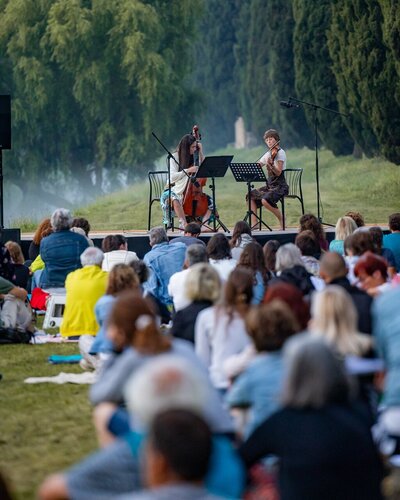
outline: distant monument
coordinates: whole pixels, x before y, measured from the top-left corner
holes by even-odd
[[[257,146],[257,141],[252,132],[246,132],[244,121],[242,117],[238,117],[235,123],[235,149],[240,149]]]

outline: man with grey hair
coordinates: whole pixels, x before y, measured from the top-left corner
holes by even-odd
[[[160,227],[151,228],[149,235],[150,245],[153,248],[145,255],[143,260],[148,267],[150,272],[149,280],[143,285],[146,292],[151,294],[165,306],[172,306],[173,302],[168,292],[168,284],[170,279],[173,274],[181,270],[184,262],[185,257],[186,245],[179,242],[169,246],[167,234],[164,228]]]
[[[40,247],[40,255],[46,267],[41,274],[39,282],[39,286],[44,289],[63,288],[65,283],[65,279],[69,273],[81,267],[80,256],[85,249],[89,246],[85,237],[79,234],[70,231],[72,220],[71,213],[67,209],[60,208],[55,210],[51,217],[51,225],[54,232],[41,240]]]
[[[77,500],[118,498],[117,494],[132,493],[144,487],[140,477],[140,462],[146,433],[157,414],[167,409],[186,409],[202,416],[215,434],[212,465],[209,470],[206,480],[206,486],[209,491],[227,498],[240,498],[245,480],[243,468],[229,439],[222,435],[232,431],[232,424],[226,411],[222,406],[219,396],[211,384],[203,368],[174,355],[164,354],[149,361],[129,379],[125,391],[134,431],[95,453],[63,474],[55,474],[46,479],[39,491],[39,499],[44,500],[63,498],[73,498]]]
[[[90,336],[90,341],[100,328],[95,318],[94,309],[95,305],[99,298],[105,294],[108,278],[108,274],[101,269],[103,257],[103,252],[99,249],[95,247],[88,247],[82,254],[80,258],[83,268],[72,272],[67,276],[65,284],[66,292],[66,301],[64,314],[60,328],[60,332],[63,337],[67,337]]]
[[[172,297],[174,306],[175,312],[181,310],[190,304],[190,300],[187,298],[185,288],[186,279],[190,271],[190,267],[198,263],[204,263],[209,262],[205,245],[198,245],[194,244],[189,246],[186,248],[184,265],[183,266],[183,270],[177,272],[171,276],[168,286],[168,294]]]

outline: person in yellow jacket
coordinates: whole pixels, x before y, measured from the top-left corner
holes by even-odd
[[[95,318],[94,307],[99,298],[105,294],[109,274],[101,269],[103,258],[103,252],[99,249],[95,247],[89,247],[84,250],[80,257],[81,263],[83,267],[68,274],[65,282],[66,296],[66,303],[62,322],[60,326],[60,332],[63,337],[77,337],[83,335],[96,335],[99,329],[99,326]]]

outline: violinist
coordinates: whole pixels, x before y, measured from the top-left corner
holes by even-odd
[[[198,167],[194,165],[194,156],[197,150],[200,165],[204,158],[202,144],[191,134],[187,134],[182,137],[176,150],[173,154],[174,158],[170,158],[169,162],[170,168],[171,196],[171,209],[175,212],[179,219],[179,228],[183,230],[187,223],[185,214],[182,206],[184,193],[191,174],[196,174]],[[169,192],[168,184],[161,196],[160,201],[163,213],[163,224],[169,224],[168,215]],[[207,220],[211,217],[212,201],[208,196],[208,209],[202,220]]]
[[[251,191],[251,209],[255,214],[258,207],[263,206],[273,214],[278,220],[282,231],[283,227],[282,215],[277,204],[284,196],[288,194],[289,189],[285,179],[284,172],[286,165],[286,155],[283,149],[279,147],[280,139],[278,132],[274,129],[270,129],[265,132],[263,138],[269,150],[257,162],[266,167],[267,181],[267,185]],[[252,227],[257,226],[257,221],[256,217],[252,216]]]

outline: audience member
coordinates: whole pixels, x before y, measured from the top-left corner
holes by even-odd
[[[50,218],[45,218],[38,226],[33,236],[32,242],[30,244],[28,252],[29,260],[34,261],[38,257],[40,250],[40,244],[42,239],[47,236],[53,232],[51,225]]]
[[[380,489],[382,477],[382,465],[372,440],[370,429],[371,423],[368,412],[364,414],[363,407],[356,407],[350,397],[349,385],[343,366],[325,343],[315,339],[292,342],[292,348],[288,350],[288,369],[282,397],[283,407],[263,422],[239,449],[247,468],[269,454],[275,455],[280,459],[279,468],[279,493],[282,500],[292,499],[323,500],[352,499],[375,500],[383,498]]]
[[[263,248],[264,258],[265,265],[267,270],[272,276],[276,276],[276,271],[275,267],[276,263],[276,253],[280,245],[279,241],[275,240],[270,240],[265,243]]]
[[[319,246],[322,251],[327,251],[329,246],[326,237],[325,232],[321,223],[315,215],[308,213],[310,214],[305,214],[300,217],[299,224],[300,227],[299,232],[301,233],[305,231],[311,231],[314,235],[317,242]]]
[[[315,290],[314,281],[315,283],[315,278],[306,270],[302,260],[300,251],[298,247],[291,243],[289,243],[279,247],[276,256],[276,266],[277,277],[271,280],[271,284],[282,282],[290,283],[299,288],[304,295],[308,295]]]
[[[161,227],[151,228],[149,235],[151,250],[145,255],[143,260],[148,267],[150,272],[150,277],[144,284],[144,288],[146,292],[150,293],[164,305],[172,307],[173,303],[168,291],[168,284],[172,275],[182,270],[185,257],[186,245],[179,242],[172,245],[168,244],[168,238],[165,229]]]
[[[327,285],[336,285],[342,287],[350,296],[357,311],[358,323],[358,331],[370,334],[372,330],[371,311],[372,299],[366,292],[355,286],[351,285],[347,277],[347,268],[344,258],[336,252],[328,252],[322,256],[320,263],[320,275]]]
[[[113,347],[111,341],[106,337],[107,321],[116,298],[119,294],[126,290],[139,291],[139,279],[133,268],[125,264],[115,264],[108,275],[107,287],[103,296],[99,298],[94,307],[94,311],[97,323],[100,327],[95,338],[92,336],[82,336],[79,340],[81,354],[84,355],[85,362],[80,365],[85,369],[90,368],[100,369],[101,361],[105,359],[104,354],[108,354],[112,352]]]
[[[79,229],[83,230],[85,236],[88,242],[89,246],[94,246],[94,245],[93,241],[89,238],[89,234],[91,227],[89,222],[86,218],[80,217],[78,217],[73,219],[71,229],[73,231],[77,231],[75,230]]]
[[[180,498],[218,500],[216,496],[209,494],[203,485],[209,466],[212,449],[212,434],[204,420],[195,414],[186,410],[168,410],[156,416],[151,426],[144,455],[145,481],[148,489],[135,495],[134,498],[146,500],[168,500]],[[129,494],[124,499],[133,498]]]
[[[287,338],[299,331],[300,327],[294,315],[287,304],[282,301],[276,299],[269,303],[252,309],[246,317],[247,330],[254,344],[257,354],[245,370],[233,383],[227,394],[226,401],[231,408],[245,408],[250,407],[250,417],[246,426],[245,435],[247,436],[270,415],[278,409],[284,370],[283,365],[282,348]]]
[[[301,291],[296,286],[283,282],[278,282],[268,286],[263,302],[268,304],[276,300],[282,301],[287,304],[294,315],[299,326],[299,332],[307,328],[310,317],[310,308],[309,303],[305,300]],[[225,361],[223,366],[224,372],[229,379],[233,379],[245,370],[256,355],[256,350],[253,342],[239,354],[231,356]]]
[[[103,239],[102,244],[102,249],[104,253],[104,257],[102,267],[103,270],[109,272],[113,266],[120,263],[127,264],[138,259],[136,252],[128,251],[128,246],[126,238],[120,234],[115,235],[108,235]]]
[[[8,250],[10,254],[12,264],[14,265],[14,274],[13,283],[22,288],[28,290],[28,283],[30,275],[30,272],[28,267],[24,265],[25,260],[20,246],[17,242],[9,241],[5,243],[5,246]]]
[[[400,272],[400,213],[394,213],[389,216],[389,226],[390,234],[384,235],[383,240],[383,246],[391,250],[394,255],[396,264],[396,268],[397,272]]]
[[[199,244],[205,247],[205,243],[201,240],[199,238],[201,231],[201,227],[198,223],[194,222],[189,222],[185,227],[183,236],[178,237],[170,239],[170,244],[178,243],[179,242],[183,243],[187,246],[190,246],[194,244]]]
[[[351,217],[345,217],[340,217],[337,222],[335,228],[335,239],[330,242],[329,247],[329,251],[334,251],[340,254],[340,255],[344,255],[344,240],[357,229],[357,225]]]
[[[240,498],[244,483],[243,469],[231,444],[221,433],[232,431],[231,423],[222,407],[218,396],[210,384],[203,370],[180,357],[166,355],[149,362],[129,379],[125,391],[129,411],[134,429],[105,448],[96,452],[63,474],[55,474],[46,479],[39,490],[39,499],[44,500],[53,500],[61,498],[73,498],[77,500],[85,500],[89,498],[117,498],[118,494],[128,493],[132,494],[143,487],[143,482],[140,477],[140,457],[142,452],[143,434],[152,424],[157,414],[170,409],[186,410],[201,414],[214,433],[212,458],[206,479],[206,487],[211,492],[229,498]]]
[[[344,242],[345,256],[346,263],[348,270],[348,276],[350,283],[355,284],[357,280],[354,274],[354,268],[361,255],[368,251],[375,252],[375,247],[372,236],[366,227],[365,230],[361,229],[355,232],[347,237]]]
[[[312,231],[308,230],[304,230],[297,235],[295,241],[296,246],[298,247],[301,253],[301,259],[307,271],[311,274],[318,277],[320,265],[319,264],[319,259],[321,255],[321,248]]]
[[[99,249],[95,247],[89,247],[84,250],[80,257],[82,268],[68,274],[65,282],[66,296],[66,300],[64,313],[60,328],[61,337],[78,337],[82,335],[86,335],[95,336],[99,328],[94,311],[95,305],[99,299],[105,294],[107,283],[107,273],[101,269],[103,257],[103,252]]]
[[[373,297],[377,296],[377,295],[390,289],[392,285],[389,281],[387,266],[387,261],[383,258],[368,251],[360,257],[355,266],[354,271],[355,277],[358,279],[360,287]]]
[[[381,228],[376,226],[369,228],[369,229],[375,248],[374,252],[382,257],[387,260],[388,266],[388,272],[390,277],[393,277],[396,273],[396,263],[395,258],[393,252],[389,249],[383,247],[383,238],[384,234]]]
[[[184,308],[190,304],[190,299],[187,297],[185,283],[191,271],[192,266],[198,263],[202,263],[207,262],[208,259],[205,245],[191,245],[186,247],[185,260],[183,266],[183,270],[177,272],[172,275],[169,281],[168,288],[168,292],[173,300],[174,308],[176,312]]]
[[[34,329],[32,323],[32,314],[30,306],[26,303],[27,295],[27,291],[24,289],[1,277],[0,278],[0,299],[3,299],[3,303],[0,315],[1,325],[6,328],[14,328],[31,331],[31,333]]]
[[[15,269],[9,251],[4,244],[0,243],[0,276],[6,280],[14,282],[15,278]]]
[[[221,292],[221,281],[217,272],[213,267],[205,263],[194,264],[185,282],[185,294],[189,301],[189,305],[177,312],[173,319],[171,334],[175,337],[183,339],[195,343],[195,325],[198,315],[202,310],[212,306],[220,298]]]
[[[237,264],[236,260],[232,258],[230,244],[229,246],[229,241],[225,235],[221,233],[217,233],[211,237],[207,245],[207,251],[209,262],[216,270],[221,278],[222,282],[226,282],[230,274]]]
[[[250,270],[239,268],[231,272],[225,287],[223,303],[206,309],[199,313],[195,326],[195,345],[196,353],[208,368],[211,380],[215,387],[223,392],[229,387],[229,381],[222,369],[223,363],[229,356],[239,353],[248,346],[251,342],[246,330],[244,320],[252,299],[253,287],[253,275]]]
[[[251,229],[247,222],[243,221],[238,221],[235,225],[233,231],[232,236],[229,242],[231,249],[232,258],[238,261],[243,250],[247,244],[254,241],[251,235]]]
[[[349,355],[361,357],[371,354],[372,346],[372,339],[370,335],[362,334],[357,331],[357,311],[351,300],[349,295],[342,287],[335,285],[330,285],[325,290],[315,293],[312,299],[312,305],[311,309],[312,317],[309,329],[313,334],[321,337],[325,340],[338,352],[343,356],[349,356]]]
[[[384,362],[386,373],[384,380],[383,395],[381,403],[382,407],[382,411],[380,423],[387,434],[400,440],[400,306],[400,285],[378,296],[374,301],[372,309],[373,313],[373,334],[376,341],[377,350]]]
[[[245,246],[240,256],[237,267],[249,269],[253,274],[253,279],[254,283],[253,288],[253,295],[252,304],[258,304],[262,301],[269,278],[265,265],[263,250],[260,244],[255,241],[252,241]]]
[[[96,405],[95,414],[95,421],[100,443],[104,445],[113,440],[115,435],[119,435],[129,429],[126,413],[120,410],[116,412],[117,406],[124,403],[123,391],[127,378],[148,360],[164,353],[172,353],[188,359],[193,366],[202,366],[189,343],[179,339],[171,339],[163,334],[158,327],[157,320],[152,304],[134,292],[127,291],[120,294],[114,304],[108,320],[107,333],[112,342],[116,354],[108,359],[103,368],[98,379],[91,388],[90,395],[92,403]]]
[[[61,208],[54,211],[51,217],[51,224],[53,232],[41,240],[40,247],[40,255],[45,265],[39,279],[39,286],[44,289],[63,288],[65,285],[65,279],[69,273],[81,267],[80,256],[88,246],[86,238],[70,231],[72,220],[71,212],[65,209]]]
[[[348,217],[352,218],[356,224],[357,228],[364,227],[365,225],[364,218],[360,212],[354,211],[350,211],[346,213],[345,216]]]

